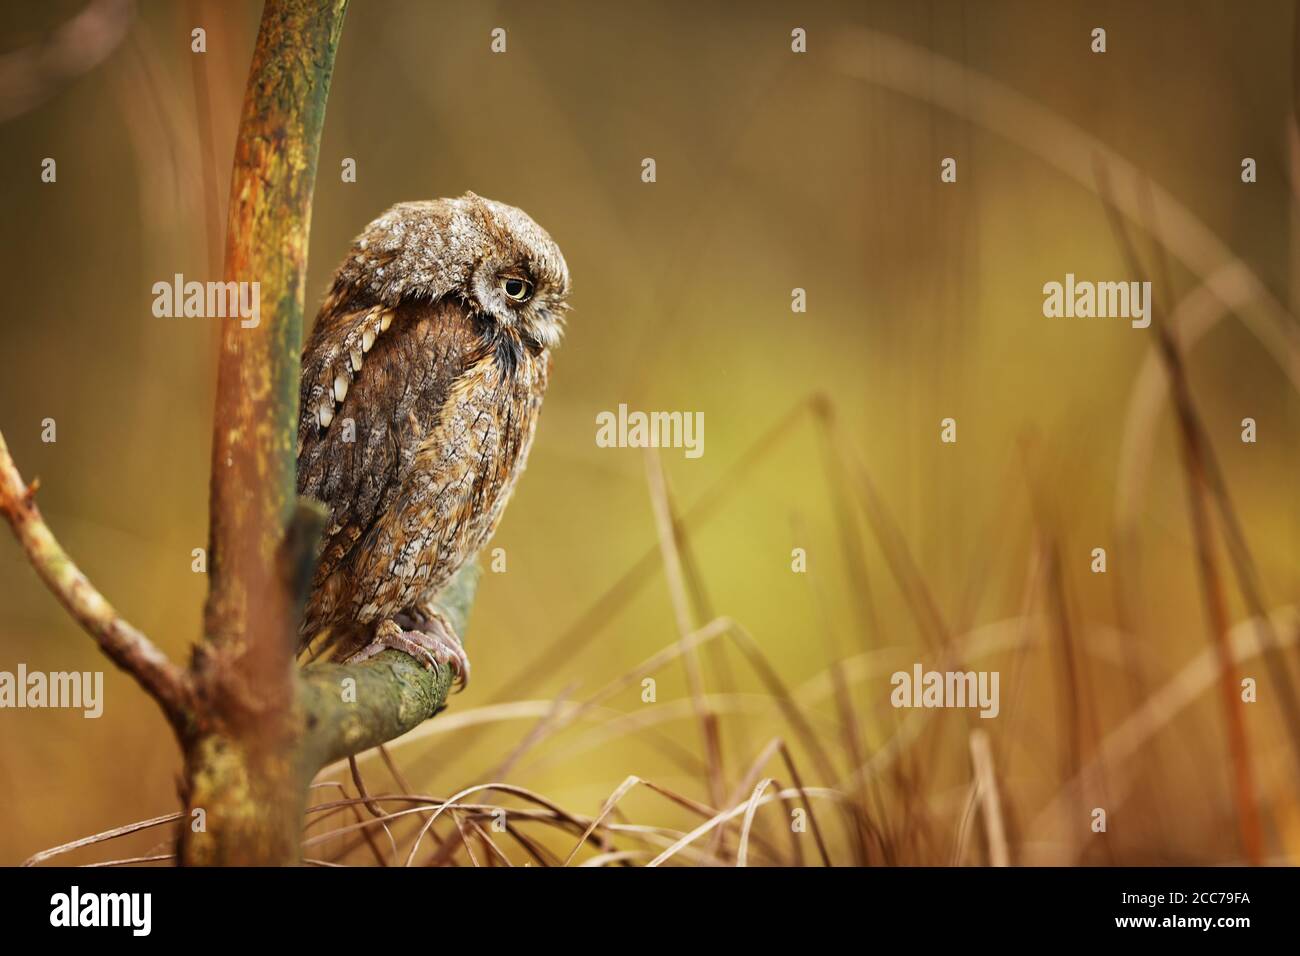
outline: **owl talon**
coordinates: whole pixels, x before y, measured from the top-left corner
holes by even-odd
[[[399,650],[413,657],[431,670],[438,666],[451,666],[455,674],[455,683],[458,690],[462,690],[467,686],[470,670],[469,660],[455,631],[439,615],[420,619],[420,629],[405,629],[395,620],[386,620],[380,624],[371,643],[348,659],[346,663],[357,663],[367,660],[388,649]]]

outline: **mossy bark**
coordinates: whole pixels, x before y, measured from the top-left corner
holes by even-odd
[[[214,422],[210,504],[209,591],[204,620],[209,652],[195,663],[213,665],[220,683],[238,682],[237,692],[250,719],[261,721],[269,711],[281,710],[292,689],[294,595],[283,573],[281,551],[296,503],[296,428],[308,235],[318,151],[335,51],[340,38],[346,0],[267,0],[254,52],[237,139],[228,220],[225,280],[257,284],[260,313],[256,322],[226,319],[222,329]]]
[[[306,792],[293,747],[270,747],[261,742],[215,732],[196,737],[186,749],[186,816],[181,822],[178,858],[186,865],[273,865],[297,862]]]

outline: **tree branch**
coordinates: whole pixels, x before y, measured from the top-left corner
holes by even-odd
[[[308,783],[318,770],[332,762],[356,754],[401,736],[444,708],[454,680],[451,666],[429,670],[408,654],[387,650],[372,659],[356,665],[325,663],[313,665],[302,671],[300,699],[304,716],[304,730],[301,747],[302,767]],[[463,567],[437,601],[458,634],[464,635],[481,570],[472,562]]]
[[[205,644],[194,654],[193,677],[201,705],[197,731],[186,743],[187,773],[185,798],[191,817],[205,820],[204,829],[182,829],[178,857],[188,864],[271,864],[296,862],[307,788],[301,770],[304,721],[295,656],[298,623],[323,514],[297,501],[295,443],[309,225],[320,140],[331,77],[347,0],[266,0],[252,59],[236,143],[228,219],[225,280],[248,284],[258,306],[247,320],[227,320],[222,329],[214,422],[210,503],[209,593],[204,614]]]
[[[247,709],[246,721],[263,725],[285,711],[294,691],[295,597],[285,586],[281,549],[296,505],[295,444],[309,222],[320,139],[333,64],[342,29],[346,0],[267,0],[251,65],[237,140],[228,219],[225,279],[256,284],[260,309],[254,321],[226,320],[222,330],[214,427],[210,512],[210,590],[205,612],[205,632],[212,649],[204,677],[232,693]]]
[[[410,655],[387,649],[380,656],[352,666],[321,662],[302,671],[302,702],[304,714],[303,769],[308,781],[324,766],[399,737],[427,720],[444,707],[453,682],[451,666],[430,670]],[[465,565],[438,598],[438,605],[458,634],[464,637],[481,570],[472,562]]]
[[[190,717],[191,691],[188,679],[146,636],[124,620],[67,555],[45,523],[34,500],[37,483],[26,485],[10,455],[4,437],[0,433],[0,510],[8,521],[34,569],[57,598],[117,666],[130,674],[159,703],[171,724],[179,731]]]

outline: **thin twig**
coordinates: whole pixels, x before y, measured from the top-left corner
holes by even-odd
[[[23,481],[0,433],[0,511],[8,521],[34,569],[57,599],[95,640],[103,651],[118,667],[132,675],[162,708],[174,728],[184,728],[191,711],[191,688],[188,678],[142,633],[122,618],[63,550],[44,521],[35,500],[38,481],[28,485]]]

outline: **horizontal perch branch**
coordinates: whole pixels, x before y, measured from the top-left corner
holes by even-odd
[[[302,670],[300,700],[305,721],[301,750],[302,768],[308,778],[330,762],[351,756],[401,736],[443,709],[455,678],[450,665],[431,670],[406,653],[390,650],[357,665],[320,663]],[[458,634],[464,635],[480,572],[475,564],[465,565],[440,597],[438,604]]]
[[[0,433],[0,510],[8,521],[34,569],[57,598],[117,666],[131,674],[160,705],[175,728],[180,728],[189,720],[191,696],[188,678],[146,636],[124,620],[68,556],[45,523],[34,500],[35,485],[25,485],[8,450],[4,437]]]

